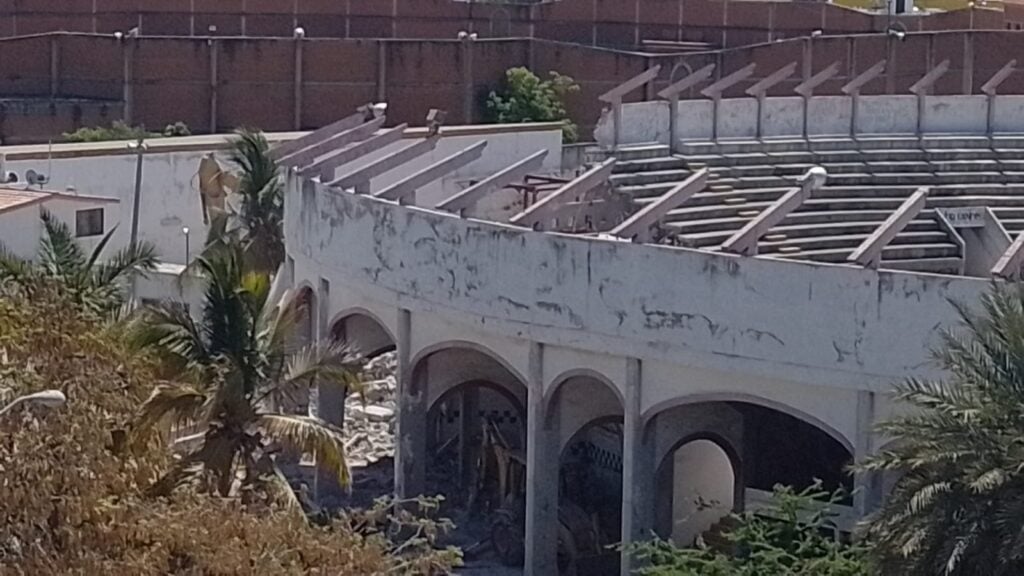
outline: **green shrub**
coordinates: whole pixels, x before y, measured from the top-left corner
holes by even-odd
[[[491,91],[486,102],[488,120],[499,123],[556,122],[563,122],[563,141],[568,142],[575,142],[578,136],[577,127],[570,119],[564,102],[566,95],[578,91],[579,87],[571,77],[552,72],[550,80],[542,80],[526,67],[516,67],[506,71],[505,81],[499,91]]]
[[[192,135],[187,125],[180,121],[166,126],[163,131],[159,133],[146,131],[143,127],[129,125],[123,121],[117,120],[108,127],[84,127],[70,133],[62,134],[66,142],[96,142],[126,140],[132,140],[167,137],[184,136]]]

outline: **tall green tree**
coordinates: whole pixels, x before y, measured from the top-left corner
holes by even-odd
[[[312,380],[350,387],[358,386],[362,360],[339,344],[313,344],[300,348],[293,345],[296,322],[305,311],[300,300],[286,297],[280,305],[273,294],[270,275],[263,271],[247,271],[243,246],[230,243],[199,258],[196,263],[207,284],[203,309],[195,321],[183,303],[164,303],[147,308],[130,329],[128,338],[138,346],[156,351],[173,383],[157,386],[140,411],[133,433],[141,439],[162,420],[198,422],[203,434],[194,449],[153,489],[164,493],[194,473],[205,472],[221,494],[228,495],[241,469],[249,481],[281,478],[273,453],[279,445],[303,453],[316,453],[318,465],[333,473],[343,486],[349,482],[342,432],[337,428],[315,417],[277,412],[276,408],[296,404],[295,397],[305,392]]]
[[[66,292],[76,304],[98,313],[108,313],[118,308],[125,302],[124,283],[134,275],[146,273],[155,267],[157,260],[155,247],[147,242],[131,244],[117,251],[107,259],[101,258],[116,229],[112,229],[105,234],[92,251],[87,254],[76,241],[68,226],[45,210],[40,215],[44,230],[37,258],[33,261],[17,258],[0,244],[0,279],[12,282],[31,292],[44,284],[51,284]]]
[[[865,532],[884,574],[915,576],[1006,576],[1024,574],[1024,287],[1017,285],[996,285],[981,300],[980,311],[955,302],[961,325],[945,332],[934,357],[948,376],[942,380],[909,379],[897,387],[897,400],[907,403],[913,410],[882,425],[881,432],[893,439],[892,447],[864,465],[866,471],[900,476],[882,509],[868,523]]]
[[[225,212],[216,216],[211,221],[207,246],[218,247],[235,242],[242,246],[247,267],[273,274],[284,260],[285,252],[283,237],[283,184],[277,162],[269,155],[270,147],[265,135],[258,130],[243,128],[236,131],[227,156],[230,164],[239,174],[236,204]]]

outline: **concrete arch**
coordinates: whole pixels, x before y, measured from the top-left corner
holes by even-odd
[[[548,407],[558,390],[568,381],[574,378],[591,378],[603,384],[607,387],[615,394],[618,399],[620,404],[624,405],[625,401],[620,389],[611,379],[598,371],[588,368],[575,368],[564,371],[549,381],[550,386],[545,386],[544,406]]]
[[[490,382],[486,380],[468,380],[468,381],[458,384],[447,389],[439,396],[428,405],[428,413],[433,411],[440,405],[451,398],[456,394],[469,387],[476,387],[491,390],[502,396],[506,400],[510,403],[517,412],[522,421],[525,422],[526,414],[526,409],[520,399],[513,394],[504,386]]]
[[[523,387],[528,387],[528,380],[523,373],[490,347],[473,341],[451,339],[429,345],[416,352],[412,357],[410,364],[414,372],[422,363],[426,359],[435,353],[451,349],[468,349],[484,355],[493,360],[512,375]]]
[[[386,333],[393,342],[398,341],[392,328],[375,312],[367,308],[360,306],[352,306],[343,309],[332,317],[328,325],[333,328],[338,322],[342,321],[351,316],[358,315],[366,316],[376,322]]]
[[[359,307],[351,307],[335,315],[329,323],[325,337],[329,338],[333,341],[344,341],[351,346],[360,354],[368,358],[372,358],[384,353],[395,349],[397,341],[389,327],[372,311]],[[349,320],[362,320],[364,324],[360,333],[349,333]]]
[[[713,431],[700,431],[685,436],[672,445],[666,454],[656,464],[656,470],[661,470],[668,462],[676,450],[689,443],[702,440],[710,442],[719,447],[730,461],[737,484],[742,485],[741,481],[743,474],[743,462],[739,447],[734,446],[732,441],[731,441],[723,435]]]
[[[649,425],[658,414],[678,406],[711,402],[734,402],[750,404],[771,409],[804,422],[820,430],[837,442],[852,456],[855,454],[854,441],[848,438],[838,430],[820,418],[784,403],[760,396],[750,394],[733,392],[724,392],[720,393],[704,393],[685,396],[673,399],[654,405],[644,413],[643,418],[645,425]]]
[[[654,511],[654,530],[660,537],[674,540],[676,545],[689,546],[697,535],[704,532],[728,513],[742,510],[744,490],[743,469],[737,451],[728,439],[713,432],[699,432],[687,436],[677,442],[655,469],[656,500],[659,504]],[[723,460],[731,472],[731,486],[728,472],[722,468]],[[706,508],[696,502],[707,504]]]

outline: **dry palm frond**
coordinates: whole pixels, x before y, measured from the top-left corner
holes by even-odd
[[[350,474],[345,455],[345,445],[342,431],[321,420],[312,417],[275,414],[264,414],[259,416],[259,424],[267,437],[303,453],[316,453],[318,467],[333,474],[336,478],[340,486],[347,488],[351,481]]]

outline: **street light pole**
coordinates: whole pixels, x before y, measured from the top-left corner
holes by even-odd
[[[67,400],[65,394],[58,390],[47,390],[22,396],[10,402],[7,406],[0,410],[0,417],[4,416],[18,407],[22,405],[35,405],[50,408],[56,408],[65,404]]]

